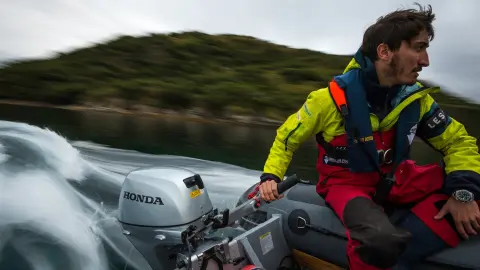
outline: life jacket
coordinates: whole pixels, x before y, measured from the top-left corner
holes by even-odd
[[[320,133],[316,136],[319,152],[316,168],[320,175],[319,184],[326,186],[328,181],[335,181],[331,184],[376,185],[382,174],[393,174],[398,165],[409,157],[409,149],[415,135],[417,125],[420,119],[420,103],[418,99],[410,103],[402,110],[394,127],[388,130],[373,132],[370,117],[370,113],[361,76],[359,70],[353,70],[333,78],[328,87],[331,96],[338,110],[344,118],[345,133],[334,137],[328,144]]]

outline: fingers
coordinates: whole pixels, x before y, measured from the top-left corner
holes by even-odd
[[[475,202],[468,206],[469,209],[468,214],[463,218],[463,222],[465,230],[468,234],[473,235],[477,235],[480,230],[480,212],[477,204]]]
[[[470,216],[470,218],[468,224],[470,225],[471,229],[472,232],[469,234],[477,235],[480,230],[480,212],[478,211],[476,211],[476,213]],[[467,232],[469,231],[467,228]]]
[[[439,212],[435,217],[435,219],[443,218],[446,214],[450,213],[452,216],[455,223],[455,227],[461,237],[465,239],[469,239],[469,235],[478,235],[478,232],[480,232],[480,211],[478,206],[476,202],[468,203],[463,203],[459,202],[454,199],[449,199]]]
[[[274,181],[268,181],[271,187],[272,194],[271,195],[275,198],[273,199],[278,199],[279,197],[277,186],[278,186],[276,182]]]
[[[470,235],[477,235],[476,229],[475,231],[472,226],[472,221],[470,220],[468,220],[463,222],[463,226],[467,234],[468,233]]]
[[[473,228],[476,232],[480,232],[480,217],[474,217],[474,218],[471,222]]]
[[[459,220],[455,220],[455,225],[458,232],[462,237],[462,238],[467,239],[469,238],[467,233],[465,231],[463,224],[463,222]]]
[[[465,214],[460,216],[461,217],[454,218],[455,220],[456,227],[459,233],[464,239],[468,239],[470,234],[471,235],[477,235],[480,230],[480,224],[479,219],[480,219],[477,215],[473,215],[466,213]]]
[[[269,197],[268,186],[267,182],[269,182],[267,181],[263,183],[262,183],[259,188],[260,194],[261,194],[261,198],[265,201],[270,201]]]
[[[276,182],[272,180],[270,180],[265,182],[260,185],[259,189],[261,196],[262,199],[268,202],[268,201],[272,201],[280,198],[284,196],[279,196]]]
[[[277,184],[275,181],[271,180],[266,182],[265,183],[266,189],[265,187],[266,195],[266,201],[272,201],[277,199],[278,197]]]
[[[439,220],[440,219],[444,218],[445,215],[449,212],[448,210],[448,206],[446,203],[440,210],[434,218],[435,219]]]
[[[265,188],[265,187],[264,183],[261,183],[259,186],[259,190],[261,198],[264,200],[266,200],[265,191],[264,192]]]

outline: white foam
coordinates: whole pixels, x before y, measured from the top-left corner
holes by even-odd
[[[0,143],[0,164],[3,163],[9,159],[9,155],[5,154],[4,152],[4,148],[5,148],[3,144]]]
[[[198,173],[202,176],[215,207],[233,207],[238,197],[246,189],[258,181],[259,172],[228,164],[185,157],[145,154],[134,151],[108,148],[108,146],[82,142],[72,143],[87,152],[84,156],[63,137],[51,130],[20,123],[0,121],[0,164],[12,158],[24,157],[24,163],[20,170],[0,170],[0,228],[3,232],[0,236],[0,257],[7,241],[12,243],[14,247],[35,270],[44,270],[57,269],[50,254],[38,246],[40,239],[14,234],[12,229],[23,229],[48,238],[49,242],[57,243],[65,253],[61,258],[68,261],[73,270],[108,269],[108,263],[103,244],[109,245],[119,256],[134,266],[140,266],[146,263],[143,259],[122,234],[116,219],[116,209],[104,209],[101,204],[82,194],[71,185],[69,181],[82,185],[86,181],[100,181],[99,186],[103,184],[112,184],[115,189],[120,188],[126,174],[133,169],[144,166],[171,165],[182,166]],[[15,146],[24,147],[15,153]],[[7,142],[15,142],[10,148]]]
[[[64,184],[53,176],[41,171],[27,171],[12,175],[0,175],[0,177],[10,179],[2,185],[2,190],[0,194],[0,203],[2,207],[0,211],[0,227],[4,229],[15,228],[30,231],[47,236],[52,242],[56,242],[62,246],[74,269],[107,269],[106,260],[102,253],[102,246],[90,229],[91,222],[89,214],[84,212],[80,203],[68,185]],[[12,240],[21,251],[29,253],[23,254],[27,259],[33,253],[39,253],[34,250],[31,242],[21,238]],[[34,269],[43,269],[39,267],[45,264],[41,256],[42,260],[33,263]],[[38,257],[30,257],[30,261]]]
[[[29,146],[24,149],[31,149],[31,153],[16,152],[17,155],[34,156],[48,167],[34,166],[37,164],[25,164],[24,171],[0,171],[0,229],[6,233],[1,234],[0,242],[4,244],[8,242],[31,264],[32,269],[44,270],[53,268],[55,264],[47,259],[47,251],[41,249],[39,239],[32,237],[15,234],[13,230],[25,230],[49,239],[49,242],[57,243],[65,254],[61,258],[68,260],[72,270],[107,269],[108,264],[104,253],[102,243],[91,230],[91,214],[82,204],[78,194],[66,180],[81,181],[85,178],[86,166],[78,151],[69,144],[66,139],[47,129],[41,129],[37,127],[24,124],[18,124],[1,121],[0,126],[0,140],[16,141],[18,145]],[[15,149],[10,149],[9,155],[15,155]],[[7,147],[3,146],[2,151],[4,155]]]

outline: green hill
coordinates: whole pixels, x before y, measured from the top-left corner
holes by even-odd
[[[123,36],[106,43],[61,54],[51,59],[24,61],[10,64],[0,70],[0,99],[4,99],[41,102],[58,105],[76,105],[93,104],[97,106],[115,106],[130,110],[138,110],[139,106],[180,111],[195,109],[219,116],[233,114],[265,116],[269,118],[280,119],[293,112],[302,104],[310,91],[325,86],[332,76],[343,71],[352,56],[339,56],[303,49],[295,49],[246,36],[228,35],[208,35],[197,31],[171,34],[154,34],[142,37]],[[445,102],[463,104],[463,101],[440,93],[439,98]]]

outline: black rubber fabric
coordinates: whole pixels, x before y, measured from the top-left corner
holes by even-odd
[[[360,246],[355,249],[361,260],[370,265],[380,268],[389,268],[395,265],[405,249],[407,244],[411,238],[411,234],[405,230],[396,228],[391,223],[388,217],[380,206],[376,204],[370,199],[363,197],[357,197],[348,202],[343,213],[343,218],[345,225],[349,232],[352,239],[360,242]]]

